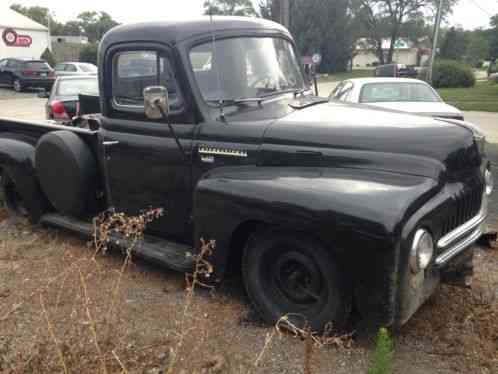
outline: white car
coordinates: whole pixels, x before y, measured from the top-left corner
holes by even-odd
[[[359,78],[342,81],[329,96],[329,99],[355,103],[359,103],[371,105],[388,109],[441,118],[451,119],[464,120],[463,113],[458,109],[444,102],[438,94],[430,85],[423,81],[409,78]]]
[[[56,76],[63,76],[84,75],[96,75],[98,71],[98,67],[91,63],[73,62],[64,62],[62,63],[58,63],[54,68]]]

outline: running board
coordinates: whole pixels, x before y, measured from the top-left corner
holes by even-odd
[[[193,268],[194,263],[192,257],[187,254],[193,253],[193,249],[189,246],[148,235],[145,235],[142,241],[133,249],[133,253],[139,256],[152,261],[160,263],[174,270],[182,272],[190,272]],[[94,231],[93,224],[56,213],[51,213],[41,216],[40,223],[47,225],[54,226],[71,231],[85,237],[91,237]],[[121,248],[126,248],[126,244],[129,243],[129,239],[120,234],[114,233],[111,236],[111,243]]]

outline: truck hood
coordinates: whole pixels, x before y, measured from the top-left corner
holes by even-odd
[[[394,112],[362,105],[333,102],[329,102],[305,107],[272,122],[266,130],[261,148],[261,164],[266,165],[312,166],[361,168],[424,176],[437,179],[442,172],[458,172],[481,165],[480,155],[471,130],[458,121],[454,123],[426,117]]]

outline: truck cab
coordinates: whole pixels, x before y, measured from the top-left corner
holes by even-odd
[[[347,321],[353,304],[367,322],[386,325],[402,325],[436,289],[449,265],[468,272],[472,256],[472,246],[484,229],[487,197],[492,187],[490,169],[484,153],[484,137],[466,122],[427,118],[313,97],[303,76],[293,38],[283,26],[257,18],[215,17],[179,22],[142,23],[115,27],[104,36],[99,49],[99,84],[101,113],[93,130],[0,120],[0,162],[7,205],[13,213],[26,213],[30,219],[91,235],[91,218],[106,209],[134,216],[147,208],[163,208],[165,215],[151,223],[136,253],[180,271],[190,271],[192,264],[187,254],[198,250],[201,238],[216,240],[216,248],[209,260],[215,268],[214,281],[221,281],[228,271],[241,272],[248,295],[256,309],[269,324],[288,314],[297,325],[306,324],[318,332],[330,322],[339,325]]]

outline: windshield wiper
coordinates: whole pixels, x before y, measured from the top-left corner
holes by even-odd
[[[297,95],[301,95],[305,92],[309,90],[305,88],[291,88],[293,89],[276,90],[272,92],[266,94],[262,96],[264,98],[277,95],[289,93],[293,93],[295,98]]]
[[[254,102],[261,104],[264,100],[264,98],[260,97],[256,97],[252,98],[248,98],[230,99],[216,99],[206,100],[209,102],[217,103],[217,104],[225,106],[226,105],[235,105]]]

